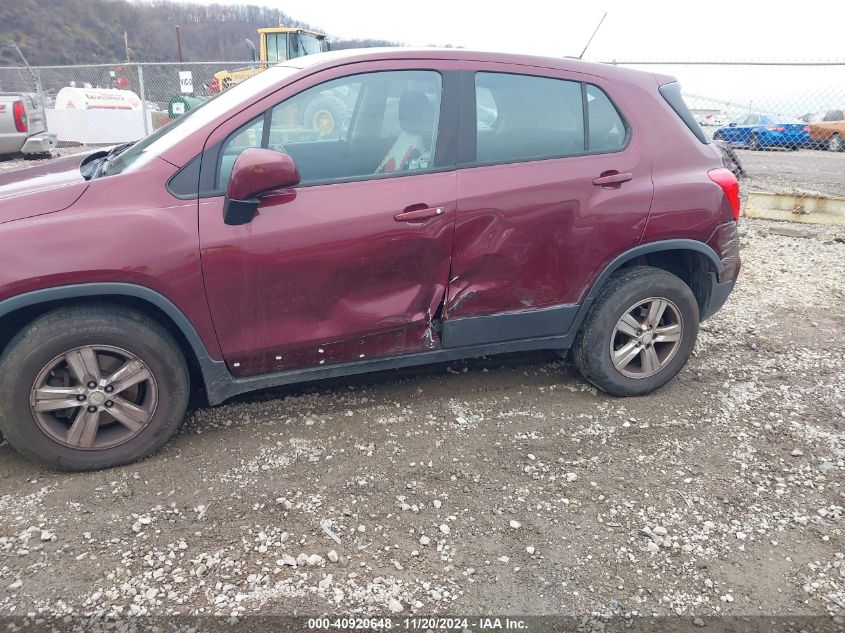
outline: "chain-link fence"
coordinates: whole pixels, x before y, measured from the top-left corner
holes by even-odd
[[[228,86],[254,73],[258,68],[254,62],[198,62],[194,63],[137,63],[75,66],[13,67],[0,67],[0,92],[27,92],[41,94],[49,131],[57,134],[60,143],[107,144],[138,140]]]
[[[776,63],[760,62],[720,62],[698,63],[667,61],[644,62],[628,61],[611,63],[677,77],[681,83],[687,104],[703,127],[714,139],[726,141],[736,148],[751,150],[780,149],[784,150],[815,149],[842,151],[845,145],[845,61]]]
[[[842,151],[845,143],[845,61],[768,63],[746,62],[615,61],[611,63],[677,77],[681,82],[688,105],[707,132],[739,149],[816,149]],[[257,69],[252,62],[200,62],[196,63],[143,63],[50,67],[0,67],[0,91],[22,91],[39,93],[43,96],[49,128],[65,143],[117,143],[140,138],[229,85],[253,73]]]

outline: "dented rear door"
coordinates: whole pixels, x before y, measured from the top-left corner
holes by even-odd
[[[590,283],[612,256],[638,244],[653,197],[651,166],[643,140],[629,119],[621,141],[603,133],[602,145],[614,151],[601,151],[598,138],[591,152],[584,128],[590,127],[581,110],[560,121],[557,112],[585,86],[597,85],[616,98],[614,91],[601,78],[569,72],[486,63],[467,81],[462,80],[462,99],[477,90],[476,120],[465,124],[467,110],[463,110],[462,126],[477,129],[477,146],[469,150],[462,143],[458,175],[458,202],[452,270],[443,313],[443,330],[447,347],[565,334]],[[494,75],[514,76],[517,89],[495,101],[495,93],[504,94],[505,81]],[[532,95],[536,78],[565,82],[559,85],[539,85]],[[594,116],[593,127],[613,128]],[[606,176],[619,181],[601,184]],[[530,157],[532,151],[546,156]],[[508,153],[524,155],[512,159]]]

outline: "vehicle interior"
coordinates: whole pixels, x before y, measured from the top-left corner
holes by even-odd
[[[367,74],[326,83],[299,94],[273,108],[269,133],[264,134],[262,117],[241,128],[226,141],[221,156],[217,182],[220,189],[225,187],[237,156],[248,147],[264,146],[290,154],[295,160],[303,183],[329,181],[384,173],[426,169],[432,167],[440,105],[440,74],[430,71],[406,71]],[[383,168],[392,156],[401,156],[410,155],[411,160],[399,161],[389,170]],[[331,118],[331,127],[321,127],[322,116]]]
[[[584,126],[580,83],[576,82],[501,73],[476,73],[477,113],[477,141],[476,160],[480,163],[506,162],[510,160],[548,157],[584,153]],[[532,95],[531,99],[524,98],[526,94]]]

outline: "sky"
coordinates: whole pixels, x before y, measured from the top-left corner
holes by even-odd
[[[276,8],[339,37],[369,37],[400,41],[410,45],[449,44],[475,49],[557,56],[578,55],[605,11],[609,14],[585,57],[596,60],[670,58],[675,59],[813,59],[845,57],[840,29],[835,37],[825,37],[809,24],[819,24],[793,0],[711,1],[600,0],[589,4],[550,0],[522,0],[518,2],[447,0],[246,0],[244,2]],[[812,3],[812,14],[830,25],[845,23],[845,2],[825,0]]]
[[[602,0],[590,3],[577,3],[560,0],[522,0],[518,2],[451,0],[240,0],[244,3],[274,7],[337,38],[378,38],[418,46],[451,44],[471,49],[555,56],[579,56],[605,11],[607,16],[584,58],[599,61],[845,61],[842,26],[845,22],[845,1],[817,0],[806,11],[796,0],[732,0],[675,0]],[[816,68],[710,67],[648,66],[649,70],[679,77],[686,93],[705,95],[729,104],[738,103],[763,112],[799,113],[845,107],[845,66]],[[832,25],[826,36],[824,25]]]

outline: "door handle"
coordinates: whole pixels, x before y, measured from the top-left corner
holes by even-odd
[[[410,222],[422,220],[442,215],[446,212],[443,207],[412,208],[399,213],[394,216],[395,221],[400,222]]]
[[[604,172],[597,178],[592,181],[594,185],[609,188],[619,188],[622,183],[632,180],[633,176],[630,172],[623,173],[613,170]]]

